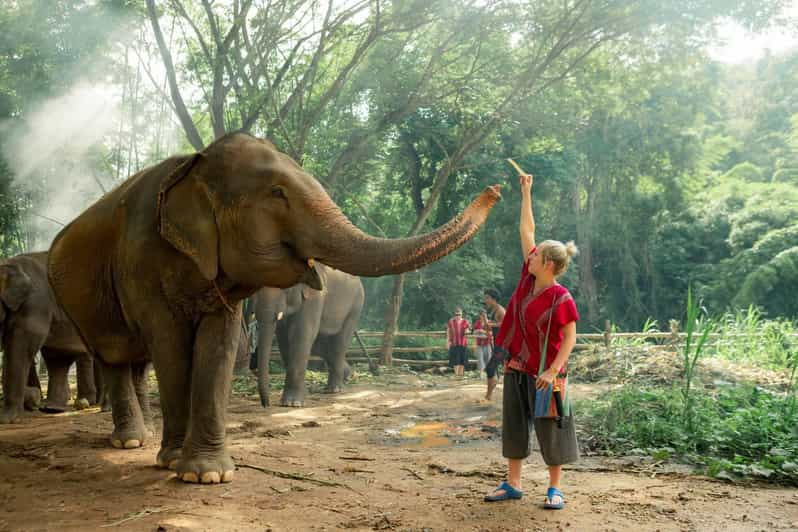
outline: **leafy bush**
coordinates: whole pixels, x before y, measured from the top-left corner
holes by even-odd
[[[708,473],[718,476],[733,474],[752,474],[798,485],[798,416],[790,400],[750,386],[727,387],[711,394],[698,394],[694,396],[693,430],[689,430],[680,418],[685,406],[682,390],[675,386],[671,388],[627,387],[587,401],[577,402],[576,407],[581,414],[580,425],[591,435],[590,446],[592,450],[612,454],[623,454],[635,449],[645,449],[653,455],[661,455],[664,450],[706,467]]]

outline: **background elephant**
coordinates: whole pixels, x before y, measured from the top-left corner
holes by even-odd
[[[131,370],[151,359],[155,366],[163,415],[163,435],[156,461],[162,467],[175,468],[182,481],[212,483],[232,480],[234,465],[225,447],[225,419],[241,325],[241,301],[266,285],[285,289],[301,281],[314,289],[322,289],[315,260],[356,275],[378,276],[414,270],[453,251],[474,235],[499,197],[498,187],[490,187],[458,217],[430,234],[395,241],[370,237],[356,229],[313,177],[269,143],[239,132],[221,137],[200,153],[169,159],[136,174],[97,201],[61,231],[50,249],[48,273],[56,298],[78,328],[90,351],[105,362],[115,428],[111,439],[126,447],[144,440],[145,427],[135,400]]]
[[[303,283],[284,290],[267,287],[258,291],[252,298],[252,304],[258,324],[258,345],[257,350],[259,391],[262,405],[269,405],[269,362],[275,331],[286,373],[285,382],[280,404],[284,406],[303,406],[305,394],[305,373],[310,353],[318,354],[325,360],[328,370],[327,391],[333,393],[342,391],[344,380],[348,377],[349,369],[345,356],[356,328],[364,303],[364,289],[360,278],[319,264],[317,270],[324,285],[323,291],[315,291]]]
[[[93,362],[76,330],[62,310],[58,306],[47,279],[46,268],[47,252],[20,255],[0,262],[0,332],[2,336],[3,358],[3,393],[4,403],[0,418],[0,423],[10,423],[18,418],[27,402],[29,409],[36,401],[36,389],[41,398],[41,390],[33,359],[40,350],[48,371],[48,394],[43,410],[50,412],[65,411],[69,398],[68,371],[72,363],[77,362],[77,377],[78,391],[76,400],[84,400],[91,404],[97,403],[99,399],[94,380]]]

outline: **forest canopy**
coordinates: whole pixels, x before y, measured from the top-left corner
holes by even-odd
[[[429,267],[404,276],[365,280],[367,301],[361,328],[440,328],[457,305],[472,317],[482,305],[482,289],[495,286],[507,300],[519,275],[517,177],[504,160],[510,156],[535,177],[534,201],[539,237],[575,241],[582,251],[564,278],[581,311],[580,331],[602,328],[606,319],[624,329],[637,330],[650,318],[664,324],[680,315],[689,285],[713,314],[756,305],[770,318],[798,318],[798,56],[798,52],[768,53],[751,63],[720,63],[707,53],[719,20],[732,20],[753,31],[774,26],[798,33],[789,2],[740,0],[674,1],[545,0],[472,2],[463,0],[346,1],[206,0],[28,0],[0,5],[0,251],[4,257],[45,248],[63,224],[128,176],[169,155],[199,150],[226,132],[243,130],[268,139],[315,175],[356,225],[376,236],[401,237],[425,231],[451,218],[488,184],[501,183],[504,197],[476,238],[464,248]]]

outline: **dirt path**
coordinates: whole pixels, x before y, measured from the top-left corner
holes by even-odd
[[[481,405],[482,383],[475,380],[456,381],[442,377],[431,379],[405,375],[390,377],[388,385],[355,385],[339,396],[313,394],[306,409],[261,408],[254,397],[234,397],[227,426],[229,446],[238,466],[234,483],[214,486],[185,485],[175,480],[172,473],[153,467],[157,444],[149,441],[142,449],[123,451],[109,448],[110,414],[93,410],[56,416],[30,415],[20,424],[0,427],[0,530],[213,530],[559,530],[724,530],[798,530],[798,490],[743,487],[667,473],[626,462],[586,458],[566,471],[564,490],[569,500],[566,511],[548,512],[540,507],[547,479],[540,459],[534,453],[524,470],[526,497],[521,501],[485,504],[481,496],[500,481],[504,471],[498,429],[500,417],[499,402]],[[596,393],[596,389],[581,387],[576,393]]]

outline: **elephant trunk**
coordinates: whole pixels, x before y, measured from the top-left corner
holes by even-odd
[[[274,340],[279,313],[279,308],[257,300],[255,312],[258,325],[258,333],[256,353],[257,361],[258,390],[262,406],[266,407],[270,405],[269,395],[270,357]],[[281,290],[277,288],[263,288],[257,295],[258,299],[273,301],[279,299]]]
[[[318,215],[317,222],[321,229],[310,240],[308,256],[315,258],[332,267],[354,275],[370,277],[397,274],[418,269],[439,259],[454,251],[470,239],[485,221],[492,207],[500,197],[498,185],[487,188],[459,215],[446,224],[429,233],[413,237],[398,239],[375,238],[365,234],[352,224],[326,195],[313,210]]]

